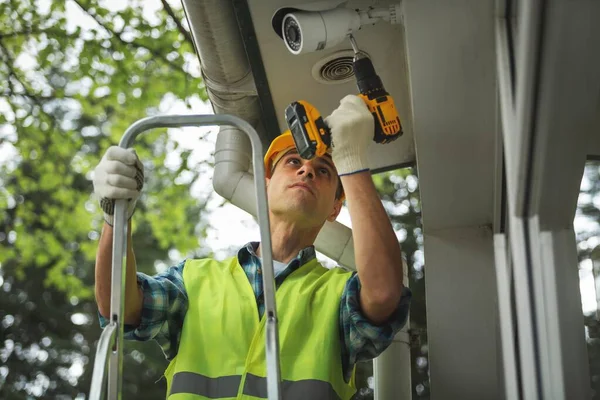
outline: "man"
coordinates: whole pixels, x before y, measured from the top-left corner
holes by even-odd
[[[399,244],[374,186],[367,164],[366,150],[373,136],[373,117],[359,96],[347,96],[326,120],[332,132],[332,154],[310,160],[301,159],[295,152],[289,131],[275,139],[265,157],[268,196],[280,337],[280,358],[283,398],[350,399],[355,392],[353,375],[356,362],[375,358],[385,349],[406,322],[411,294],[402,284],[402,262]],[[135,260],[129,236],[128,250],[125,322],[126,338],[158,341],[170,362],[166,372],[169,399],[235,398],[242,399],[266,398],[264,327],[264,310],[259,243],[248,243],[234,256],[222,262],[211,260],[187,260],[154,277],[136,273]],[[128,217],[132,215],[143,180],[143,169],[134,152],[112,147],[96,169],[94,180],[95,193],[101,198],[106,221],[100,241],[96,264],[96,296],[101,316],[109,315],[112,238],[112,198],[130,198]],[[333,221],[339,213],[345,195],[352,222],[357,275],[338,268],[327,270],[316,261],[313,244],[325,221]]]

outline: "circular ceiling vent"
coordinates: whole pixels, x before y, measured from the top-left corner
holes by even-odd
[[[314,79],[321,83],[328,84],[338,84],[345,83],[354,79],[353,62],[354,52],[351,50],[346,50],[331,54],[315,63],[312,69],[312,75]]]

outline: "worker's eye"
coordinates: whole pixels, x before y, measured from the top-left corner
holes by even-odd
[[[289,157],[287,161],[288,164],[299,165],[300,163],[300,161],[298,157],[292,157],[294,156],[290,157]]]
[[[323,168],[319,168],[319,173],[323,175],[328,176],[330,175],[330,171],[326,168],[322,167]]]

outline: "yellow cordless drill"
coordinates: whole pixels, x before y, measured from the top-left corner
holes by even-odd
[[[377,143],[388,143],[396,139],[403,134],[401,123],[393,99],[385,89],[380,78],[376,73],[370,58],[363,52],[359,50],[353,36],[349,36],[355,55],[353,61],[353,67],[359,92],[359,97],[361,97],[374,117],[375,123],[375,128],[373,140]],[[301,100],[287,106],[285,111],[286,121],[293,137],[298,153],[301,157],[308,159],[325,154],[331,145],[331,133],[317,109],[308,102]]]

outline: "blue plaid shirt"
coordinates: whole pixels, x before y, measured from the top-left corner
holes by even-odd
[[[156,340],[169,360],[173,359],[177,353],[183,324],[188,306],[188,299],[183,280],[184,261],[160,274],[151,277],[142,273],[137,273],[138,285],[143,289],[143,305],[139,327],[125,325],[125,338],[139,341]],[[360,280],[355,272],[347,283],[341,297],[339,318],[342,364],[346,381],[350,379],[354,365],[360,361],[370,360],[376,357],[390,345],[395,335],[406,324],[411,297],[411,291],[405,287],[397,308],[386,324],[374,325],[362,315],[359,302]],[[263,285],[261,271],[261,261],[255,252],[259,242],[250,242],[238,251],[238,259],[247,276],[255,294],[260,318],[264,312]],[[302,250],[275,278],[276,288],[295,270],[316,257],[314,247],[310,246]],[[107,320],[100,316],[101,325],[105,326]]]

